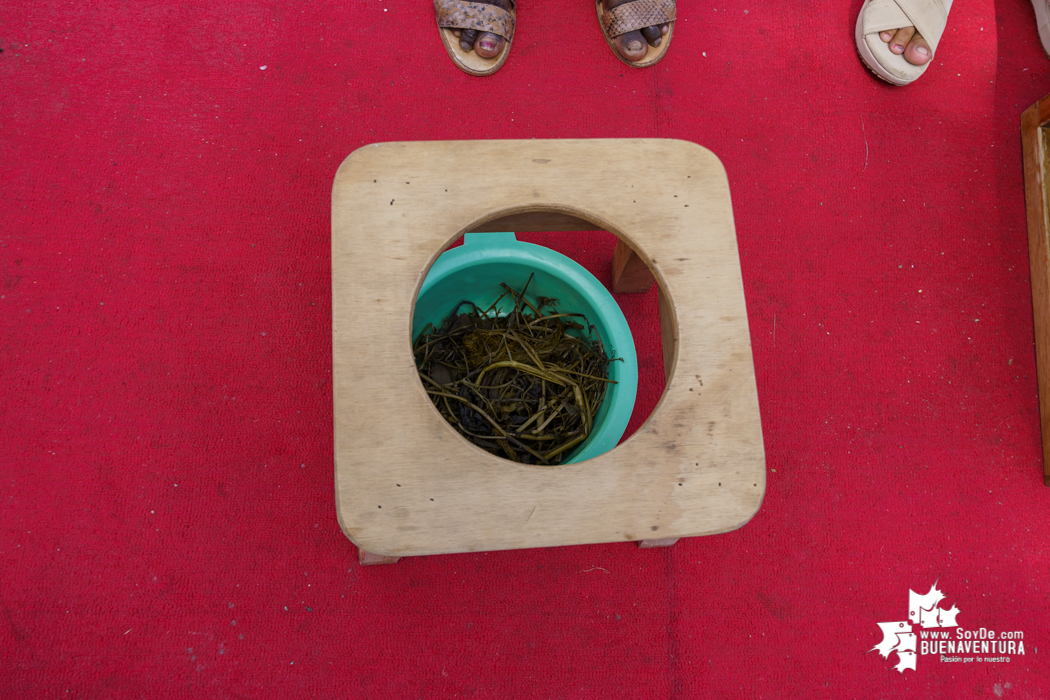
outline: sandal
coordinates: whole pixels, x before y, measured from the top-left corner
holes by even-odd
[[[653,66],[663,58],[671,42],[676,14],[676,0],[633,0],[613,8],[608,11],[603,11],[602,0],[596,0],[596,7],[599,23],[606,41],[616,57],[627,65],[638,68]],[[620,54],[615,45],[615,38],[628,32],[662,24],[669,24],[669,29],[659,47],[648,46],[648,52],[643,60],[638,62],[628,61]]]
[[[890,45],[881,40],[880,32],[913,26],[926,42],[934,56],[947,22],[948,10],[942,0],[866,0],[858,16],[855,33],[857,50],[864,63],[877,76],[887,82],[900,86],[910,84],[924,73],[932,60],[921,66],[910,63],[902,55],[894,54],[890,49]]]
[[[506,60],[510,49],[515,26],[515,12],[505,10],[495,5],[459,0],[434,0],[437,22],[443,43],[449,55],[457,66],[466,73],[476,76],[487,76],[497,71]],[[490,58],[479,57],[474,51],[465,51],[460,47],[459,40],[453,33],[453,29],[473,29],[482,32],[489,32],[503,37],[506,41],[502,50],[497,56]]]
[[[1040,40],[1045,53],[1050,57],[1050,2],[1047,0],[1031,0],[1035,14]]]

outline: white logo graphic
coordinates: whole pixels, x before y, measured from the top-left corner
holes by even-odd
[[[949,610],[938,606],[945,597],[935,582],[927,594],[920,595],[909,589],[909,621],[877,623],[883,634],[883,640],[869,651],[878,651],[883,658],[889,658],[890,652],[896,652],[899,660],[895,667],[901,674],[906,669],[916,670],[917,656],[939,656],[940,662],[981,663],[1010,663],[1013,655],[1025,656],[1023,631],[996,631],[983,627],[976,629],[964,629],[955,621],[960,611],[954,604]],[[942,628],[955,628],[950,631]]]
[[[891,652],[896,652],[899,660],[896,668],[901,674],[906,669],[916,670],[917,637],[913,631],[912,624],[926,628],[957,627],[956,618],[960,611],[956,606],[946,610],[937,606],[946,597],[936,587],[936,581],[926,595],[919,595],[909,589],[909,621],[877,623],[885,638],[870,651],[877,650],[883,658],[887,658]]]

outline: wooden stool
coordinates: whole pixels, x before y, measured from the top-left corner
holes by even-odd
[[[1050,487],[1050,250],[1048,246],[1048,214],[1050,210],[1050,176],[1047,149],[1050,144],[1046,130],[1050,125],[1050,96],[1047,96],[1025,111],[1021,123],[1031,281],[1034,317],[1034,330],[1041,424],[1044,483]]]
[[[727,179],[722,165],[711,152],[689,142],[656,139],[381,143],[359,148],[341,164],[333,186],[332,240],[334,417],[337,512],[343,532],[359,547],[362,563],[388,563],[402,556],[629,541],[665,547],[681,537],[722,533],[741,527],[758,511],[765,489],[764,450],[744,296]],[[657,280],[667,389],[652,414],[630,439],[604,455],[578,464],[543,468],[509,462],[469,444],[436,412],[417,375],[409,337],[415,298],[431,265],[444,249],[467,231],[608,230],[620,238],[615,264],[618,287],[640,289]]]

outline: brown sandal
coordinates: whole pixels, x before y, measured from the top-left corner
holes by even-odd
[[[487,76],[497,71],[506,60],[510,49],[515,27],[515,10],[507,11],[495,5],[459,0],[434,0],[437,21],[443,43],[449,55],[457,66],[466,73],[477,76]],[[506,41],[502,51],[497,56],[490,58],[482,58],[473,51],[464,51],[459,44],[459,39],[453,34],[453,29],[472,29],[482,32],[489,32],[503,37]]]
[[[668,49],[673,33],[676,10],[675,0],[633,0],[606,11],[602,7],[602,0],[596,0],[596,7],[599,23],[608,45],[616,57],[629,66],[643,68],[654,65],[662,59]],[[615,45],[615,38],[628,32],[662,24],[669,24],[669,30],[658,48],[650,46],[648,52],[643,60],[638,62],[630,62],[621,55]]]

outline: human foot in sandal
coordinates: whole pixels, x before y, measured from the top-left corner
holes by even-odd
[[[493,58],[498,55],[505,45],[506,39],[498,34],[474,29],[466,29],[454,28],[453,33],[459,40],[460,48],[466,52],[473,50],[482,58]],[[508,12],[512,11],[513,6],[510,0],[476,0],[476,4],[494,5]]]
[[[922,66],[929,62],[932,57],[932,52],[926,41],[916,30],[914,25],[893,30],[887,30],[879,33],[880,39],[885,43],[889,44],[890,51],[895,54],[901,55],[910,63],[917,66]]]
[[[1032,0],[1040,41],[1045,53],[1050,57],[1050,2],[1047,0]]]
[[[672,27],[675,16],[675,0],[598,0],[596,6],[604,35],[619,58],[626,63],[635,67],[645,67],[655,64],[663,55],[671,39]]]
[[[613,44],[616,50],[623,59],[632,63],[640,62],[645,58],[650,46],[654,48],[659,48],[668,34],[670,27],[670,23],[663,23],[632,30],[614,37]],[[607,12],[626,4],[632,3],[632,0],[602,0],[603,9]]]
[[[506,59],[515,26],[514,0],[434,0],[438,23],[446,49],[450,56],[461,69],[473,75],[488,75],[498,70]]]
[[[945,27],[952,0],[866,0],[858,17],[855,34],[858,52],[865,63],[877,76],[895,85],[907,85],[922,75],[932,58]]]

